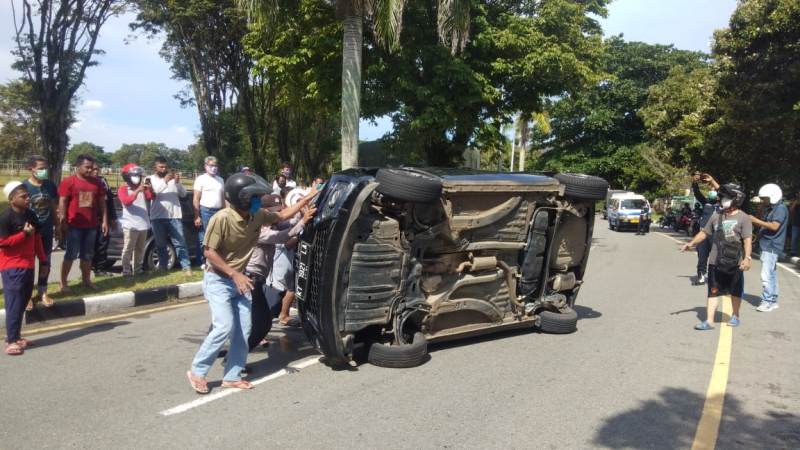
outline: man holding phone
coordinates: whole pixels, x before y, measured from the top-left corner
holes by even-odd
[[[168,161],[164,158],[159,156],[154,159],[154,175],[146,179],[150,184],[155,197],[150,209],[150,217],[158,254],[158,270],[166,270],[168,263],[168,245],[170,240],[178,261],[182,269],[187,275],[191,275],[191,267],[185,239],[183,232],[181,198],[186,196],[187,192],[180,181],[180,173],[170,169]]]

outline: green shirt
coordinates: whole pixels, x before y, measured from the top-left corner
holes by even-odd
[[[261,209],[255,214],[246,219],[241,216],[232,208],[226,207],[215,214],[211,219],[206,230],[203,245],[218,252],[231,268],[240,272],[244,271],[256,245],[262,226],[268,226],[278,221],[278,214]]]

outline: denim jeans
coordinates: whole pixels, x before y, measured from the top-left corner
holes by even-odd
[[[202,344],[193,361],[191,371],[195,375],[203,378],[207,375],[221,348],[230,338],[230,344],[225,365],[223,381],[237,381],[241,379],[241,372],[245,367],[248,350],[247,341],[250,333],[251,323],[251,296],[241,295],[232,280],[210,272],[205,272],[203,282],[203,289],[204,295],[209,304],[212,318],[212,328]]]
[[[68,227],[66,243],[66,251],[64,256],[64,260],[71,261],[80,258],[81,261],[92,261],[94,256],[97,228],[82,228]]]
[[[698,277],[701,275],[706,275],[708,272],[708,261],[710,253],[712,246],[711,239],[707,238],[697,246],[698,261],[697,268],[697,273]]]
[[[760,257],[762,266],[761,273],[761,277],[763,290],[762,295],[762,300],[767,302],[778,303],[778,289],[776,269],[777,269],[778,254],[772,252],[762,251]]]
[[[216,208],[208,208],[200,205],[200,211],[201,227],[198,232],[197,251],[197,259],[200,265],[201,264],[205,263],[205,260],[203,252],[203,243],[205,232],[211,219],[214,214],[220,210]]]
[[[791,252],[792,256],[800,256],[798,252],[798,245],[800,242],[800,225],[793,225],[791,228]]]
[[[168,254],[167,247],[169,238],[174,248],[178,262],[183,270],[189,270],[191,265],[183,233],[183,225],[181,219],[156,219],[151,221],[153,232],[158,253],[159,265],[159,269],[166,270],[168,262]]]

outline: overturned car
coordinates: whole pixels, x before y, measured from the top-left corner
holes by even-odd
[[[577,314],[572,308],[583,282],[592,236],[596,201],[605,199],[608,184],[600,178],[577,174],[546,175],[461,170],[400,168],[396,169],[354,169],[335,174],[317,199],[317,215],[298,246],[296,271],[298,307],[306,334],[331,365],[348,364],[359,351],[374,365],[389,367],[410,367],[424,362],[428,343],[516,328],[537,327],[546,332],[567,333],[576,330]]]

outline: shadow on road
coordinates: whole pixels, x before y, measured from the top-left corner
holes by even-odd
[[[671,449],[691,447],[699,418],[704,404],[704,397],[696,393],[680,388],[667,388],[659,392],[656,398],[644,401],[637,408],[623,412],[606,419],[593,440],[594,444],[604,447],[618,449]],[[741,403],[736,397],[729,394],[725,399],[723,416],[716,448],[800,448],[800,415],[773,410],[766,413],[766,417],[756,417],[742,411]]]
[[[755,307],[757,307],[761,302],[761,298],[758,296],[750,294],[744,294],[743,298],[742,296],[743,301],[744,301]]]
[[[574,305],[573,308],[576,312],[579,319],[593,319],[597,318],[602,317],[602,313],[590,307],[586,306],[578,305]]]
[[[115,321],[72,330],[59,334],[37,339],[35,341],[35,347],[42,347],[59,344],[66,342],[92,334],[105,332],[130,323],[129,321]]]

